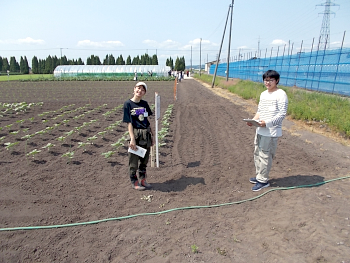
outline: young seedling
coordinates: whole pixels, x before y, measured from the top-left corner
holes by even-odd
[[[66,163],[70,163],[71,160],[74,156],[74,151],[70,151],[72,152],[68,152],[62,155],[62,157],[66,157],[70,160]]]
[[[41,150],[33,149],[35,150],[33,150],[27,154],[25,155],[29,156],[32,156],[34,158],[35,155],[41,152]]]
[[[106,131],[102,131],[97,133],[97,134],[103,137],[101,138],[104,138],[104,135],[108,132]]]
[[[92,141],[97,139],[98,138],[95,134],[94,136],[87,138],[87,141]]]
[[[15,143],[7,142],[9,143],[5,143],[3,144],[7,146],[4,147],[8,150],[12,147],[20,143],[18,142],[13,142]]]
[[[42,135],[46,133],[46,131],[45,130],[41,130],[37,132],[36,131],[35,135],[39,134]]]
[[[74,132],[74,130],[70,130],[72,131],[66,132],[64,133],[68,136],[65,137],[67,137],[73,134]]]
[[[86,147],[87,145],[91,145],[93,143],[90,143],[78,142],[78,148],[83,147],[85,147],[83,149],[84,153],[86,151]]]
[[[59,141],[64,142],[66,138],[67,137],[61,136],[56,139]]]
[[[105,153],[102,153],[102,155],[106,158],[108,158],[112,156],[115,152],[116,151],[109,151]]]
[[[20,138],[22,139],[26,139],[27,140],[34,136],[35,135],[29,134],[26,135]]]
[[[54,144],[50,143],[46,144],[48,145],[41,147],[44,149],[48,149],[50,152],[50,148],[56,146]]]
[[[192,253],[198,253],[199,251],[198,252],[198,247],[195,245],[191,245],[191,249]]]

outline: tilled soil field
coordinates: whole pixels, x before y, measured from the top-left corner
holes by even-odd
[[[350,262],[350,191],[350,148],[321,135],[298,129],[291,121],[285,120],[284,135],[279,141],[276,157],[270,175],[271,187],[256,193],[251,191],[250,177],[254,176],[253,150],[254,128],[246,126],[242,118],[252,117],[251,104],[216,88],[210,89],[191,79],[186,79],[177,85],[177,100],[174,101],[174,82],[148,82],[149,89],[145,98],[150,105],[154,104],[154,91],[161,96],[161,116],[170,105],[174,105],[169,120],[170,126],[159,152],[160,167],[148,167],[148,180],[153,186],[152,190],[138,191],[132,189],[128,176],[126,144],[118,146],[127,130],[122,120],[122,103],[132,96],[134,82],[18,82],[0,83],[1,103],[25,102],[34,104],[25,111],[1,109],[0,129],[0,262],[254,262]],[[108,159],[103,156],[109,152],[114,153]]]

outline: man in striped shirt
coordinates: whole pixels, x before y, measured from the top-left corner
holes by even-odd
[[[288,98],[284,90],[278,88],[277,85],[279,82],[280,77],[279,73],[273,70],[269,70],[263,74],[263,80],[267,90],[261,93],[257,112],[253,119],[259,121],[259,125],[257,128],[254,143],[255,148],[254,151],[254,161],[256,169],[256,177],[250,178],[250,182],[255,184],[252,189],[254,191],[258,191],[270,185],[268,181],[273,158],[274,158],[276,151],[278,138],[282,136],[282,122],[287,113],[288,105]],[[247,121],[248,127],[253,125]]]

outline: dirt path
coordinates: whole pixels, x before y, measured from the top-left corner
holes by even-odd
[[[87,154],[90,164],[72,171],[63,167],[55,171],[47,167],[36,171],[39,175],[35,176],[29,171],[5,180],[1,185],[1,227],[24,225],[51,225],[61,223],[83,222],[152,212],[169,211],[158,215],[144,215],[126,219],[74,227],[26,231],[0,232],[0,262],[213,262],[350,262],[350,212],[349,208],[350,192],[350,179],[339,180],[315,187],[273,191],[261,196],[257,196],[275,188],[308,185],[350,175],[350,148],[334,142],[325,137],[304,131],[297,134],[292,123],[285,124],[288,128],[280,140],[271,173],[271,187],[257,193],[251,191],[252,184],[247,180],[254,174],[253,153],[254,128],[247,127],[242,119],[253,115],[244,102],[238,99],[235,104],[229,98],[220,96],[194,80],[187,79],[178,84],[178,99],[175,104],[171,118],[172,125],[164,147],[160,150],[160,168],[148,168],[149,181],[153,186],[152,190],[140,192],[131,189],[127,176],[127,156],[123,153],[107,166],[94,161],[94,157]],[[36,190],[30,195],[25,192],[27,188]],[[196,208],[192,206],[214,206],[210,208]]]

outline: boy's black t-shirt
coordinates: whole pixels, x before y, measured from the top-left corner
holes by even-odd
[[[140,100],[140,102],[136,103],[129,99],[124,104],[124,111],[123,122],[130,123],[132,123],[133,128],[138,129],[146,129],[150,124],[148,120],[148,116],[154,115],[153,114],[147,102],[148,101]]]

